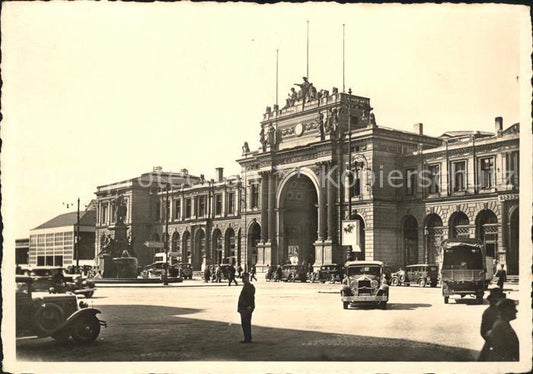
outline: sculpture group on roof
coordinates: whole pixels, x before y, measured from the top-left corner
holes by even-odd
[[[309,102],[315,100],[319,97],[317,90],[311,82],[309,82],[307,77],[303,77],[303,83],[296,83],[294,84],[300,88],[297,92],[293,86],[291,89],[286,100],[285,108],[287,108],[295,105],[296,102],[301,101],[304,103]]]

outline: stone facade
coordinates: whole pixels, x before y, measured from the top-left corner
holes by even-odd
[[[228,262],[240,263],[246,267],[256,263],[260,272],[268,265],[290,262],[319,266],[326,263],[342,263],[347,256],[343,243],[343,225],[352,221],[358,230],[356,248],[359,258],[383,261],[392,266],[402,266],[419,262],[440,262],[440,241],[454,237],[478,237],[486,241],[488,254],[497,261],[506,264],[511,275],[518,272],[518,179],[519,125],[515,124],[504,130],[502,118],[496,118],[495,133],[463,131],[449,132],[437,137],[423,135],[423,124],[416,124],[414,133],[378,126],[369,99],[334,90],[330,93],[324,90],[310,95],[303,92],[289,100],[284,108],[268,107],[260,124],[260,148],[251,150],[245,143],[242,155],[237,161],[243,169],[240,176],[224,178],[218,169],[216,181],[194,177],[192,183],[175,182],[167,193],[165,188],[139,188],[132,182],[125,188],[115,185],[98,187],[98,203],[101,210],[121,188],[131,206],[128,216],[140,253],[147,253],[140,263],[147,264],[153,254],[141,247],[146,240],[165,241],[166,224],[165,205],[169,202],[168,247],[198,270],[205,264]],[[97,223],[97,237],[106,227]]]

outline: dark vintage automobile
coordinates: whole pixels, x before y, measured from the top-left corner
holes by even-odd
[[[306,266],[300,265],[292,265],[288,264],[282,266],[282,273],[281,280],[287,282],[296,282],[294,281],[306,282],[307,278],[307,270]]]
[[[474,295],[478,304],[482,303],[486,284],[485,280],[486,274],[484,250],[484,244],[480,240],[474,239],[450,239],[442,242],[442,257],[443,261],[441,270],[442,292],[444,299],[444,303],[448,303],[450,295],[458,295],[462,298],[467,295]]]
[[[346,309],[351,305],[375,305],[385,309],[389,298],[389,287],[386,282],[385,276],[383,270],[383,263],[379,261],[347,261],[344,266],[345,274],[341,291],[341,297],[343,304],[343,308]]]
[[[417,284],[421,287],[425,287],[428,283],[432,287],[437,287],[438,283],[438,266],[434,264],[415,264],[413,265],[408,265],[404,271],[395,272],[391,276],[390,284],[394,286],[404,285],[409,286],[412,284]]]
[[[83,295],[87,298],[89,298],[93,296],[96,289],[94,281],[80,274],[72,274],[66,273],[62,267],[52,266],[50,267],[38,267],[31,269],[26,272],[33,280],[33,289],[37,291],[47,291],[51,293],[61,293],[70,292]]]
[[[75,342],[83,344],[95,341],[99,335],[101,326],[107,326],[105,322],[98,319],[96,315],[100,313],[99,309],[89,308],[85,302],[79,302],[76,295],[71,294],[35,296],[32,285],[33,279],[28,276],[16,276],[16,283],[17,287],[16,294],[16,337],[44,337],[49,336],[59,341],[67,341],[71,337]]]
[[[318,279],[317,280],[322,283],[329,282],[333,283],[337,282],[341,282],[343,278],[343,273],[344,269],[342,265],[336,264],[330,264],[328,265],[322,265],[316,274]]]

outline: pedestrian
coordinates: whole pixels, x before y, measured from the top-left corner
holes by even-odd
[[[496,307],[498,311],[498,317],[491,329],[487,332],[485,345],[483,347],[479,359],[481,361],[519,361],[519,343],[518,338],[514,330],[510,325],[510,321],[516,319],[517,312],[514,300],[506,299],[502,299],[497,302]]]
[[[232,281],[235,282],[235,285],[238,286],[238,284],[235,278],[236,271],[234,266],[232,265],[230,265],[227,271],[228,282],[228,286],[231,286]]]
[[[241,273],[243,272],[243,269],[239,263],[237,270],[239,279],[240,278],[242,277]]]
[[[490,289],[490,293],[487,299],[489,301],[490,305],[483,313],[481,322],[480,333],[484,340],[487,341],[488,336],[488,332],[490,331],[498,317],[499,313],[496,305],[500,300],[506,298],[505,294],[501,291],[498,287]],[[481,350],[478,361],[483,361],[486,356],[488,352]],[[489,345],[484,345],[485,350]]]
[[[498,280],[497,284],[499,288],[503,291],[503,286],[505,281],[506,283],[507,279],[507,275],[506,272],[504,268],[504,264],[501,264],[501,269],[496,273],[496,277],[498,277]]]
[[[257,278],[255,277],[256,273],[256,266],[255,264],[251,267],[250,280],[250,281],[254,280],[257,281]]]
[[[275,280],[276,281],[281,281],[282,277],[282,269],[281,265],[278,265],[276,269]]]
[[[220,266],[217,266],[216,271],[216,282],[219,283],[221,282],[221,271]]]
[[[210,268],[209,266],[205,266],[204,273],[204,282],[209,282],[210,276]]]
[[[240,294],[238,302],[238,311],[241,316],[241,325],[243,330],[244,338],[240,343],[252,343],[252,339],[251,322],[252,314],[255,308],[255,287],[250,283],[249,279],[249,275],[246,271],[242,275],[243,287]]]

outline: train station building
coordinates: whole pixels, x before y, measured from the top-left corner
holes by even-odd
[[[506,265],[509,274],[518,274],[519,123],[504,126],[502,117],[496,117],[491,132],[469,131],[449,131],[438,137],[425,135],[422,123],[415,124],[412,133],[378,125],[369,99],[332,89],[318,91],[305,79],[298,93],[294,92],[283,106],[267,107],[259,126],[260,138],[256,148],[245,143],[238,159],[242,171],[239,175],[226,177],[220,167],[212,179],[190,175],[187,171],[165,172],[159,167],[134,179],[97,187],[96,254],[113,221],[113,203],[120,194],[125,197],[128,212],[126,223],[135,242],[134,248],[141,264],[150,264],[157,249],[149,247],[151,242],[168,243],[169,251],[198,270],[206,265],[227,262],[240,263],[244,268],[256,264],[260,272],[268,265],[291,263],[317,266],[345,261],[348,247],[354,251],[359,259],[380,260],[391,266],[440,262],[440,241],[449,238],[478,238],[486,242],[487,255]]]

